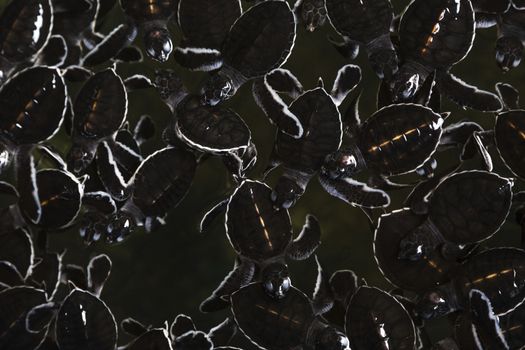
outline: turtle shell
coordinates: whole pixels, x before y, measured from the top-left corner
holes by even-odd
[[[511,4],[511,0],[500,0],[496,1],[492,0],[471,0],[473,7],[475,12],[490,13],[496,13],[501,14],[506,12],[510,8]],[[512,0],[512,2],[516,3],[516,0]]]
[[[56,321],[56,337],[58,346],[62,350],[87,350],[91,349],[106,350],[115,350],[117,341],[117,328],[114,317],[105,303],[91,293],[75,289],[65,299],[58,313]]]
[[[512,3],[513,7],[519,10],[521,10],[525,9],[525,0],[512,0]]]
[[[246,180],[236,189],[230,198],[226,213],[226,220],[227,236],[237,253],[243,256],[260,262],[273,257],[282,255],[292,240],[292,231],[291,220],[288,211],[283,209],[279,210],[275,209],[271,197],[271,188],[261,182]]]
[[[448,1],[438,0],[414,0],[405,11],[400,24],[400,31],[401,51],[404,58],[416,61],[428,67],[442,69],[446,69],[462,60],[468,53],[472,46],[475,34],[475,20],[471,0]]]
[[[506,247],[489,249],[472,257],[462,264],[459,277],[455,281],[460,295],[464,300],[468,299],[469,292],[473,289],[477,289],[484,293],[490,300],[495,314],[500,315],[505,314],[513,310],[518,306],[522,304],[525,299],[525,251],[519,249]]]
[[[379,268],[384,277],[397,287],[419,293],[423,293],[449,280],[449,274],[454,266],[447,262],[436,252],[417,261],[411,261],[403,259],[398,259],[398,250],[401,240],[425,221],[426,217],[413,214],[409,209],[401,209],[381,216],[378,222],[378,226],[375,232],[374,245],[374,255]]]
[[[521,305],[511,312],[505,315],[500,316],[499,319],[500,328],[504,334],[510,349],[518,349],[525,344],[525,327],[522,325],[525,325],[525,305],[521,303]]]
[[[262,348],[280,350],[298,348],[306,339],[309,327],[314,319],[313,309],[307,296],[295,287],[291,287],[283,299],[276,300],[267,296],[261,283],[252,283],[234,293],[231,297],[231,306],[235,321],[245,335],[253,342]]]
[[[489,238],[503,225],[511,207],[513,194],[512,189],[513,183],[508,179],[501,177],[497,174],[484,171],[466,171],[451,175],[441,182],[437,188],[431,193],[429,208],[429,219],[437,228],[439,232],[447,241],[457,244],[475,243]]]
[[[21,274],[24,279],[30,274],[34,260],[34,251],[32,242],[28,232],[23,229],[13,229],[9,231],[4,231],[0,233],[0,261],[7,261],[13,264]]]
[[[242,12],[241,4],[239,0],[181,0],[179,5],[178,14],[178,21],[183,34],[183,44],[190,47],[220,49],[235,20],[241,16]]]
[[[413,350],[416,345],[416,336],[414,323],[404,306],[395,298],[389,294],[375,287],[361,286],[352,297],[346,311],[345,320],[345,330],[348,336],[351,348],[357,350],[380,349]]]
[[[349,38],[355,41],[366,44],[383,35],[389,34],[394,15],[393,9],[390,0],[326,0],[326,6],[329,18],[333,26],[341,35]]]
[[[133,192],[132,199],[135,205],[147,216],[163,216],[171,209],[177,206],[187,193],[192,183],[196,168],[196,160],[193,154],[187,151],[171,148],[165,148],[154,153],[146,158],[139,167],[131,180],[133,186]]]
[[[295,39],[296,31],[295,15],[287,2],[276,0],[268,0],[253,6],[242,15],[233,25],[225,41],[221,51],[223,55],[224,64],[236,70],[248,79],[262,76],[285,63],[292,51]]]
[[[51,138],[58,130],[63,120],[67,103],[67,95],[65,83],[58,70],[45,67],[33,67],[25,70],[17,74],[2,86],[0,93],[0,133],[10,141],[17,145],[28,144],[35,144]]]
[[[47,330],[37,333],[29,333],[26,329],[26,315],[32,308],[47,302],[45,292],[31,287],[20,286],[7,289],[0,292],[0,348],[5,349],[36,349],[41,344],[45,337]]]
[[[171,350],[173,349],[171,345],[170,340],[167,335],[165,329],[156,328],[147,331],[147,332],[139,336],[139,337],[126,347],[126,349],[131,350],[141,350],[145,349],[160,350]]]
[[[120,129],[126,118],[128,102],[126,90],[122,80],[113,69],[107,69],[93,75],[84,85],[79,92],[73,106],[74,113],[73,128],[74,135],[89,139],[100,139],[112,136],[116,132]]]
[[[0,55],[12,63],[17,63],[31,60],[46,44],[51,34],[52,24],[52,9],[50,0],[12,0],[3,12],[0,18]]]
[[[42,215],[38,225],[47,229],[58,229],[66,226],[72,222],[77,216],[81,208],[83,192],[84,192],[83,185],[71,174],[62,170],[48,169],[37,172],[37,185]]]
[[[357,144],[362,153],[368,168],[372,169],[383,175],[398,175],[413,171],[427,161],[434,153],[440,141],[444,119],[441,115],[434,112],[429,108],[414,104],[398,104],[385,107],[376,112],[363,123],[358,132],[358,140]]]
[[[298,170],[309,173],[313,173],[320,169],[325,160],[326,156],[338,150],[341,144],[342,138],[342,124],[340,114],[332,99],[323,88],[316,88],[305,93],[292,103],[289,109],[299,120],[303,128],[303,135],[299,140],[281,132],[277,132],[275,148],[275,155],[289,167]]]
[[[200,107],[184,110],[177,114],[177,120],[175,126],[176,133],[183,141],[191,147],[203,152],[222,153],[228,152],[241,151],[249,146],[251,138],[251,133],[247,125],[237,113],[231,109],[218,106],[211,107],[205,106],[198,106]]]
[[[504,162],[515,175],[525,180],[525,110],[511,110],[498,115],[495,126],[495,141],[500,155]]]
[[[178,5],[178,0],[120,0],[121,6],[126,14],[138,23],[141,23],[153,21],[165,21],[167,20],[176,13]]]

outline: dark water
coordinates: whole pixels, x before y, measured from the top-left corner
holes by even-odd
[[[111,246],[100,243],[85,248],[76,230],[53,235],[51,239],[52,248],[58,250],[67,249],[66,261],[85,265],[89,257],[104,251],[113,259],[113,271],[102,297],[110,306],[118,320],[131,316],[145,323],[160,326],[167,319],[170,323],[179,312],[191,315],[200,329],[207,329],[223,320],[227,312],[209,315],[199,314],[198,305],[217,286],[233,265],[234,255],[225,235],[222,220],[217,220],[212,230],[204,235],[198,233],[198,224],[203,213],[233,190],[221,161],[211,160],[199,167],[191,190],[181,206],[172,211],[167,219],[167,225],[153,234],[138,232],[122,244]],[[307,213],[315,214],[322,225],[322,243],[317,253],[326,270],[352,269],[369,283],[387,290],[391,287],[380,274],[373,257],[372,245],[373,235],[362,212],[330,197],[313,180],[306,193],[292,211],[295,232],[299,232]],[[319,77],[323,78],[326,86],[331,87],[338,69],[347,62],[332,48],[325,36],[333,31],[327,25],[311,35],[300,28],[293,54],[285,66],[296,74],[306,88],[314,87]],[[509,82],[519,89],[525,91],[523,80],[525,65],[504,76],[497,67],[494,58],[495,29],[480,31],[473,49],[465,61],[454,67],[453,72],[470,83],[492,91],[497,81]],[[251,93],[251,86],[247,83],[228,104],[242,116],[251,128],[259,153],[258,166],[250,176],[259,179],[269,157],[275,130],[254,103]],[[144,113],[152,115],[160,131],[170,117],[169,110],[152,91],[131,93],[128,119],[133,123]],[[361,54],[355,63],[363,69],[364,78],[360,112],[362,120],[375,111],[375,96],[379,82],[368,66],[365,55]],[[317,271],[313,258],[305,262],[291,263],[293,283],[309,295],[313,290]],[[444,109],[454,112],[448,122],[469,119],[479,122],[486,128],[493,126],[494,115],[460,110],[454,105],[445,103]],[[519,227],[512,221],[514,216],[509,216],[510,220],[488,245],[519,244]],[[154,68],[160,66],[147,59],[142,65],[123,65],[118,70],[124,77],[141,71],[152,78]],[[195,89],[204,78],[204,74],[184,72],[171,60],[162,67],[174,69],[181,74],[190,88]],[[435,321],[430,328],[434,337],[439,338],[447,331],[447,321]],[[401,191],[394,195],[392,209],[398,208],[406,192]],[[118,5],[109,16],[114,23],[122,20],[122,14]],[[53,141],[64,153],[67,148],[66,139],[63,135]],[[150,152],[163,145],[157,141],[147,143],[146,150]],[[394,2],[397,14],[407,5],[407,0]],[[510,175],[497,161],[495,169],[503,175]],[[280,171],[276,171],[268,180],[273,185]],[[103,27],[102,32],[109,31],[112,23],[107,22]],[[178,40],[180,36],[174,26],[172,31]],[[474,167],[479,165],[475,162],[467,166]],[[441,162],[448,161],[445,155]],[[242,342],[237,336],[236,343]]]

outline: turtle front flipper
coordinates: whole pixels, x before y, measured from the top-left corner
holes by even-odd
[[[288,248],[286,253],[288,257],[294,260],[304,260],[310,257],[321,243],[320,239],[321,235],[321,229],[318,220],[311,214],[307,215],[305,223],[300,234],[293,241]]]
[[[360,279],[352,270],[338,270],[332,274],[329,281],[331,290],[333,294],[334,299],[338,302],[344,307],[347,306],[351,298],[355,293],[359,287],[366,284],[363,278]]]
[[[228,274],[217,288],[213,291],[212,295],[202,302],[199,308],[201,312],[208,313],[228,308],[230,295],[244,286],[251,282],[255,274],[255,263],[245,260],[236,259],[236,260],[233,270]]]
[[[117,209],[115,202],[111,195],[105,192],[99,191],[95,192],[90,192],[84,193],[82,200],[82,204],[93,208],[97,211],[105,215],[111,215],[115,213]]]
[[[67,44],[64,38],[60,35],[52,35],[49,39],[46,45],[40,54],[36,63],[36,65],[43,65],[51,67],[61,67],[65,62],[68,55],[68,49]]]
[[[352,60],[356,59],[359,53],[359,45],[358,43],[347,38],[342,38],[345,39],[341,42],[336,41],[332,36],[328,36],[328,40],[333,46],[343,57],[347,59]]]
[[[317,277],[316,283],[312,298],[312,304],[314,311],[315,315],[322,315],[326,313],[331,310],[334,304],[335,299],[330,285],[330,277],[328,273],[324,271],[321,265],[317,256],[316,255],[316,260],[318,272]]]
[[[137,46],[133,45],[125,47],[113,58],[118,62],[131,63],[138,63],[142,62],[144,58],[142,52]]]
[[[338,107],[342,103],[348,94],[358,85],[361,80],[362,76],[360,66],[349,64],[342,67],[338,72],[331,91],[331,95],[335,103]]]
[[[140,322],[139,321],[134,319],[134,318],[129,317],[125,319],[124,319],[120,322],[120,326],[123,331],[127,334],[136,337],[138,337],[147,332],[148,332],[148,327],[144,325]]]
[[[254,81],[252,88],[253,95],[257,104],[263,111],[272,123],[276,125],[279,129],[281,131],[295,138],[301,138],[304,131],[303,127],[298,117],[288,109],[288,107],[278,94],[269,83],[266,76],[261,79],[258,79]]]
[[[298,98],[298,97],[304,93],[304,89],[302,85],[296,76],[290,71],[286,69],[278,68],[269,73],[265,77],[266,81],[273,90],[280,93],[284,93],[294,99]]]
[[[133,130],[133,136],[137,144],[140,146],[145,142],[151,139],[155,136],[156,130],[156,126],[151,116],[147,115],[142,115],[139,120],[136,124]]]
[[[476,29],[485,29],[493,27],[497,25],[498,19],[498,15],[496,14],[480,12],[476,12],[475,15],[476,25]]]
[[[89,290],[99,297],[110,274],[112,266],[112,261],[108,256],[104,254],[100,254],[92,258],[89,263],[87,269],[87,281]]]
[[[502,104],[500,100],[496,94],[487,91],[481,90],[476,87],[467,84],[450,73],[446,73],[437,75],[440,91],[455,103],[464,108],[469,108],[485,112],[495,112],[501,110]]]
[[[500,82],[496,84],[496,90],[503,104],[503,108],[506,110],[520,109],[519,102],[519,91],[511,85],[506,83]]]
[[[17,186],[20,195],[19,206],[25,217],[29,218],[33,223],[37,224],[40,220],[42,216],[42,209],[38,190],[34,158],[30,153],[24,154],[26,152],[22,152],[17,157],[16,162]]]
[[[441,150],[453,147],[456,148],[462,149],[465,145],[474,132],[483,131],[483,128],[477,123],[470,121],[463,121],[457,123],[451,124],[445,128],[443,130],[442,136],[441,136],[438,148]]]
[[[115,58],[122,50],[130,45],[135,39],[137,35],[137,28],[130,24],[121,24],[112,31],[85,56],[82,60],[82,65],[90,67],[98,65]]]
[[[67,169],[67,165],[60,155],[58,153],[52,146],[44,144],[38,144],[35,148],[42,153],[42,156],[46,158],[53,163],[54,167],[58,168],[58,169],[66,171]]]
[[[194,71],[203,71],[207,72],[216,70],[222,67],[223,62],[221,52],[215,49],[190,47],[179,47],[174,50],[174,58],[180,65]]]
[[[199,231],[202,233],[208,231],[212,222],[220,215],[224,214],[226,212],[227,206],[229,202],[229,198],[223,200],[218,203],[207,212],[206,212],[201,220],[199,228]]]
[[[331,195],[342,200],[351,205],[373,208],[382,207],[387,207],[390,203],[390,198],[388,194],[382,190],[372,188],[363,183],[350,178],[334,179],[321,175],[319,177],[319,181],[322,187]]]
[[[188,332],[192,331],[196,331],[196,327],[191,317],[184,314],[178,314],[175,319],[171,325],[169,330],[171,338],[174,339]]]
[[[193,349],[212,350],[214,345],[207,335],[207,334],[201,331],[189,331],[178,337],[173,340],[173,344],[174,348],[179,349]],[[167,350],[169,348],[164,348]]]
[[[492,157],[488,151],[487,147],[492,141],[494,139],[492,131],[475,131],[465,145],[465,146],[461,155],[461,160],[472,158],[477,152],[482,158],[482,164],[484,168],[488,171],[492,171],[493,167]]]
[[[498,317],[494,312],[489,298],[482,292],[476,289],[472,289],[469,294],[470,308],[470,312],[472,320],[472,332],[476,345],[480,349],[490,348],[499,349],[510,349],[500,326]]]
[[[97,172],[107,192],[114,198],[119,201],[124,200],[129,196],[130,192],[126,182],[115,160],[111,149],[107,142],[103,142],[98,148],[96,158],[97,168]]]
[[[140,90],[150,88],[155,88],[156,86],[149,78],[143,75],[139,74],[135,74],[135,75],[129,77],[125,79],[124,80],[124,84],[126,88],[127,92],[138,90]]]
[[[224,321],[209,330],[208,335],[209,339],[210,338],[213,343],[215,347],[227,346],[231,341],[233,337],[237,334],[238,327],[232,318],[228,316]]]

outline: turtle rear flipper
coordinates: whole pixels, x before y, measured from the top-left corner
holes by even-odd
[[[338,270],[332,274],[329,280],[330,287],[333,294],[334,299],[340,303],[345,307],[348,303],[353,295],[355,293],[359,286],[366,284],[362,278],[360,281],[355,273],[351,270]]]
[[[180,65],[194,71],[213,71],[222,67],[223,62],[221,52],[215,49],[206,48],[184,47],[179,47],[174,50],[174,58]]]
[[[509,84],[500,82],[496,84],[496,90],[503,104],[504,109],[509,110],[518,109],[520,108],[519,103],[519,91]]]
[[[125,84],[127,92],[144,89],[151,88],[155,87],[155,85],[150,79],[145,76],[140,74],[136,74],[125,79],[124,82],[124,86]]]
[[[36,63],[38,65],[43,65],[53,67],[59,67],[63,65],[68,55],[68,49],[67,44],[64,38],[60,35],[52,35],[49,39],[46,45],[40,54],[38,59]]]
[[[314,311],[316,315],[322,315],[326,313],[332,309],[335,299],[330,283],[330,277],[328,273],[324,271],[316,255],[316,262],[318,271],[316,283],[312,298],[312,304]]]
[[[207,212],[206,212],[201,220],[199,230],[202,233],[208,231],[213,220],[220,215],[225,213],[229,202],[229,198],[223,200],[218,203]]]
[[[66,81],[71,82],[84,82],[90,78],[93,74],[94,73],[90,70],[86,68],[79,66],[69,66],[64,72],[63,74]],[[70,100],[70,97],[67,98]]]
[[[362,75],[360,67],[352,64],[348,64],[341,68],[338,72],[332,88],[331,95],[335,103],[338,107],[342,103],[348,94],[358,85],[361,80]]]
[[[255,273],[255,264],[246,260],[238,262],[237,259],[233,270],[228,274],[217,288],[213,291],[212,295],[202,302],[199,307],[200,311],[206,313],[220,310],[228,307],[229,303],[229,296],[234,292],[251,282]]]
[[[361,125],[361,121],[359,111],[359,104],[361,96],[361,90],[352,100],[348,106],[344,114],[341,119],[342,119],[343,129],[344,133],[348,136],[355,137],[358,133],[359,126]]]
[[[175,339],[183,334],[191,331],[195,331],[196,329],[195,325],[192,319],[188,316],[184,314],[178,314],[170,327],[170,335],[172,339]]]
[[[294,240],[288,248],[286,253],[288,257],[294,260],[304,260],[310,257],[321,243],[320,239],[321,235],[321,231],[320,226],[318,220],[311,214],[307,215],[305,223],[300,234]]]
[[[138,47],[134,46],[127,46],[129,47],[125,47],[121,50],[119,52],[114,58],[116,60],[121,62],[130,63],[139,63],[143,61],[143,57],[142,53]]]
[[[201,331],[190,331],[176,338],[173,342],[174,347],[178,349],[192,349],[213,350],[213,344],[207,335],[207,334]]]
[[[502,104],[498,96],[490,92],[478,89],[478,88],[467,84],[450,73],[439,74],[437,78],[440,87],[440,91],[454,102],[462,107],[469,108],[485,112],[495,112],[501,110]]]
[[[329,194],[344,201],[349,204],[359,206],[371,208],[382,207],[387,207],[390,203],[390,198],[387,193],[382,190],[372,188],[361,182],[348,178],[334,180],[322,175],[318,177],[321,185]]]
[[[265,77],[266,81],[272,89],[279,93],[283,93],[287,94],[291,98],[295,99],[304,93],[304,89],[302,85],[296,76],[290,71],[282,68],[278,68],[269,73]]]
[[[50,324],[55,317],[57,313],[60,305],[53,302],[43,304],[39,305],[31,309],[27,314],[25,318],[26,324],[26,330],[31,333],[39,333],[45,330]]]
[[[138,321],[130,317],[129,318],[123,319],[120,324],[121,327],[124,332],[132,336],[138,337],[147,332],[148,331],[148,327],[147,327]]]
[[[137,35],[137,29],[135,26],[128,24],[121,24],[111,32],[82,59],[82,65],[90,67],[98,65],[115,58],[121,51],[123,49],[131,44],[135,39]]]
[[[20,286],[24,285],[24,281],[23,277],[15,265],[10,262],[6,261],[0,261],[0,286],[5,285],[11,287]]]
[[[498,15],[490,13],[478,12],[477,11],[475,15],[476,19],[476,29],[485,29],[493,27],[497,25],[498,19]]]
[[[341,55],[345,58],[352,60],[356,59],[359,53],[359,45],[357,42],[347,39],[349,38],[344,38],[344,41],[340,42],[336,41],[332,36],[328,36],[328,40]]]
[[[268,82],[266,77],[255,80],[252,87],[253,94],[256,102],[274,125],[278,126],[279,130],[295,138],[299,138],[302,137],[304,131],[300,121],[296,115],[290,111],[285,103]]]
[[[492,348],[497,349],[508,349],[510,348],[500,327],[498,317],[494,313],[491,303],[487,296],[482,292],[476,289],[472,289],[469,294],[470,306],[470,310],[472,317],[472,331],[476,345],[478,349]]]

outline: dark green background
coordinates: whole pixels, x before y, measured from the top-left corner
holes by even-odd
[[[66,261],[85,265],[89,257],[99,253],[106,253],[113,259],[113,271],[102,296],[111,308],[118,320],[131,316],[145,323],[160,326],[167,320],[171,322],[177,314],[184,313],[192,316],[198,327],[204,331],[223,320],[227,312],[208,315],[200,314],[197,306],[217,286],[233,265],[234,253],[225,235],[221,220],[217,220],[213,229],[205,235],[199,234],[197,228],[201,217],[206,210],[229,194],[234,189],[220,160],[210,160],[200,166],[189,194],[179,207],[171,211],[165,227],[152,234],[145,234],[140,230],[122,244],[111,246],[101,243],[85,247],[76,230],[51,236],[52,249],[60,250],[67,248]],[[322,225],[322,243],[317,253],[326,270],[352,269],[370,284],[387,289],[392,288],[381,275],[373,257],[372,245],[373,235],[361,211],[331,197],[322,190],[316,181],[312,181],[306,193],[291,212],[295,231],[299,232],[307,212],[316,215]],[[300,27],[293,53],[285,66],[296,74],[306,88],[314,88],[319,77],[323,78],[327,87],[331,87],[338,69],[347,63],[335,50],[326,39],[327,34],[334,32],[328,24],[314,33],[308,33]],[[503,76],[494,61],[495,28],[478,32],[473,50],[463,62],[454,67],[453,72],[470,83],[492,90],[497,81],[510,82],[519,89],[523,87],[523,66]],[[250,126],[259,154],[257,168],[249,176],[258,180],[266,164],[276,130],[254,103],[251,93],[251,84],[246,84],[228,104],[239,113]],[[150,114],[157,124],[159,133],[170,117],[170,112],[153,90],[130,93],[129,121],[133,124],[143,114]],[[355,63],[362,67],[364,79],[360,86],[363,90],[360,112],[363,120],[375,111],[375,97],[379,81],[368,66],[366,55],[362,52]],[[313,258],[301,263],[291,262],[293,284],[310,295],[315,285],[316,267]],[[489,129],[494,124],[494,115],[462,110],[446,102],[443,109],[453,112],[447,123],[471,118]],[[508,222],[489,244],[519,244],[519,229],[511,215]],[[140,72],[151,77],[157,64],[147,58],[141,65],[119,65],[119,73],[124,77]],[[182,75],[189,89],[196,89],[204,78],[205,74],[184,72],[172,59],[162,67],[174,69]],[[103,33],[109,32],[114,24],[123,22],[122,12],[117,4],[102,28]],[[438,339],[448,332],[447,322],[443,320],[428,323],[432,337]],[[53,141],[65,155],[68,145],[63,133]],[[150,152],[163,146],[158,139],[145,145],[145,151]],[[392,209],[397,209],[406,192],[395,193]],[[400,13],[409,1],[393,1],[396,13]],[[180,34],[174,24],[172,30],[175,45],[179,42]],[[496,159],[496,170],[503,175],[510,175]],[[276,171],[268,180],[273,185],[280,171]],[[465,167],[470,168],[480,165],[474,161]],[[241,339],[237,336],[235,343],[240,344]],[[440,166],[446,165],[446,156]]]

